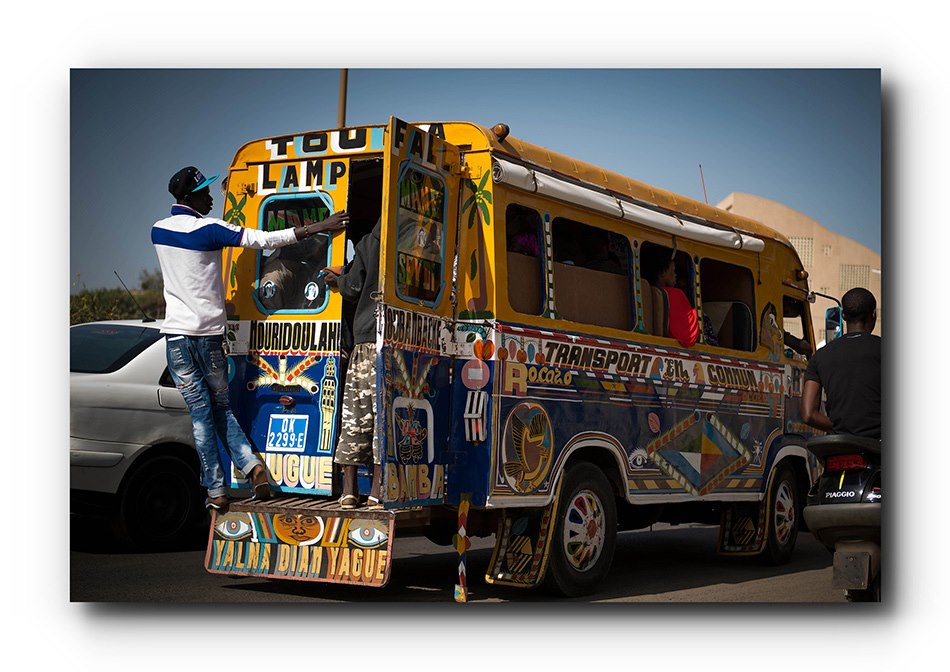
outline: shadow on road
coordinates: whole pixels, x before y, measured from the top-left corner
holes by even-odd
[[[804,533],[800,536],[797,550],[789,564],[771,567],[753,557],[721,557],[716,551],[718,527],[692,527],[652,532],[623,533],[619,535],[611,572],[601,589],[596,594],[574,598],[556,597],[559,602],[586,603],[594,601],[644,597],[705,588],[712,585],[729,586],[826,569],[831,565],[831,555]],[[454,587],[457,580],[458,555],[442,547],[431,545],[431,551],[395,557],[389,584],[380,589],[274,580],[243,579],[230,585],[228,589],[343,602],[398,603],[403,602],[450,602],[454,600]],[[544,588],[526,589],[488,584],[484,578],[490,564],[492,539],[480,540],[481,547],[467,554],[467,571],[470,602],[490,601],[527,603],[550,602],[553,595]],[[777,596],[776,601],[796,601],[790,596]]]
[[[405,603],[453,603],[459,560],[455,551],[420,538],[407,537],[394,539],[392,570],[388,586],[378,588],[212,574],[204,571],[205,534],[177,548],[162,548],[159,557],[125,546],[112,537],[101,521],[76,518],[71,520],[71,584],[74,601],[166,603],[346,603],[396,606]],[[485,575],[491,561],[493,538],[473,539],[473,548],[467,553],[467,572],[470,602],[511,602],[529,604],[548,602],[585,603],[603,601],[648,602],[834,602],[830,584],[831,555],[807,533],[800,534],[796,551],[788,565],[765,566],[754,558],[719,556],[716,551],[718,527],[685,526],[619,534],[611,571],[596,594],[575,598],[555,598],[543,588],[529,590],[486,583]]]
[[[70,514],[70,550],[76,552],[103,555],[126,554],[135,554],[145,552],[166,552],[203,551],[207,548],[208,534],[207,526],[198,528],[184,540],[174,544],[165,544],[158,547],[138,548],[118,538],[112,531],[108,520],[95,516],[83,516]]]

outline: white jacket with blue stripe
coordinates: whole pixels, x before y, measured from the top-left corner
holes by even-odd
[[[156,222],[152,227],[151,238],[159,260],[163,276],[166,310],[162,333],[211,336],[224,334],[226,319],[222,265],[222,250],[227,247],[243,247],[261,249],[272,249],[295,243],[296,237],[293,229],[268,232],[244,228],[215,218],[203,217],[191,208],[176,203],[172,208],[171,217]]]

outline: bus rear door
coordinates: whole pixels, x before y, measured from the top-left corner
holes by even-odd
[[[385,137],[380,289],[382,303],[379,321],[377,367],[377,428],[384,465],[384,504],[388,508],[441,504],[445,501],[445,477],[448,455],[451,401],[451,328],[454,315],[453,296],[453,272],[456,243],[460,158],[460,150],[426,127],[411,124],[392,117]]]

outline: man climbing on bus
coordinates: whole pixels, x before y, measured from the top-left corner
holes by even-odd
[[[194,166],[180,169],[170,180],[168,190],[176,200],[169,217],[154,223],[151,238],[162,269],[166,310],[162,331],[166,336],[166,349],[169,372],[187,404],[192,421],[195,444],[201,463],[201,483],[207,490],[206,507],[224,512],[229,504],[224,471],[218,451],[218,437],[236,466],[249,479],[256,498],[267,499],[271,494],[265,465],[254,453],[250,443],[231,411],[223,340],[227,320],[225,304],[221,249],[228,247],[271,249],[293,244],[321,232],[344,227],[349,219],[345,211],[335,213],[322,222],[271,232],[245,228],[218,219],[206,217],[213,207],[210,185],[218,175],[207,178]]]

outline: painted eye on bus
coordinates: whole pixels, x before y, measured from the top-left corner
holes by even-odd
[[[348,537],[349,540],[361,547],[367,548],[371,548],[384,544],[388,539],[388,535],[387,526],[383,522],[370,519],[357,519],[350,522]]]
[[[638,448],[630,455],[629,462],[631,468],[638,469],[644,468],[647,464],[649,460],[647,452],[642,448]]]
[[[244,538],[250,535],[253,529],[248,517],[242,514],[227,514],[220,519],[215,527],[216,531],[223,537],[230,540],[236,540]]]

